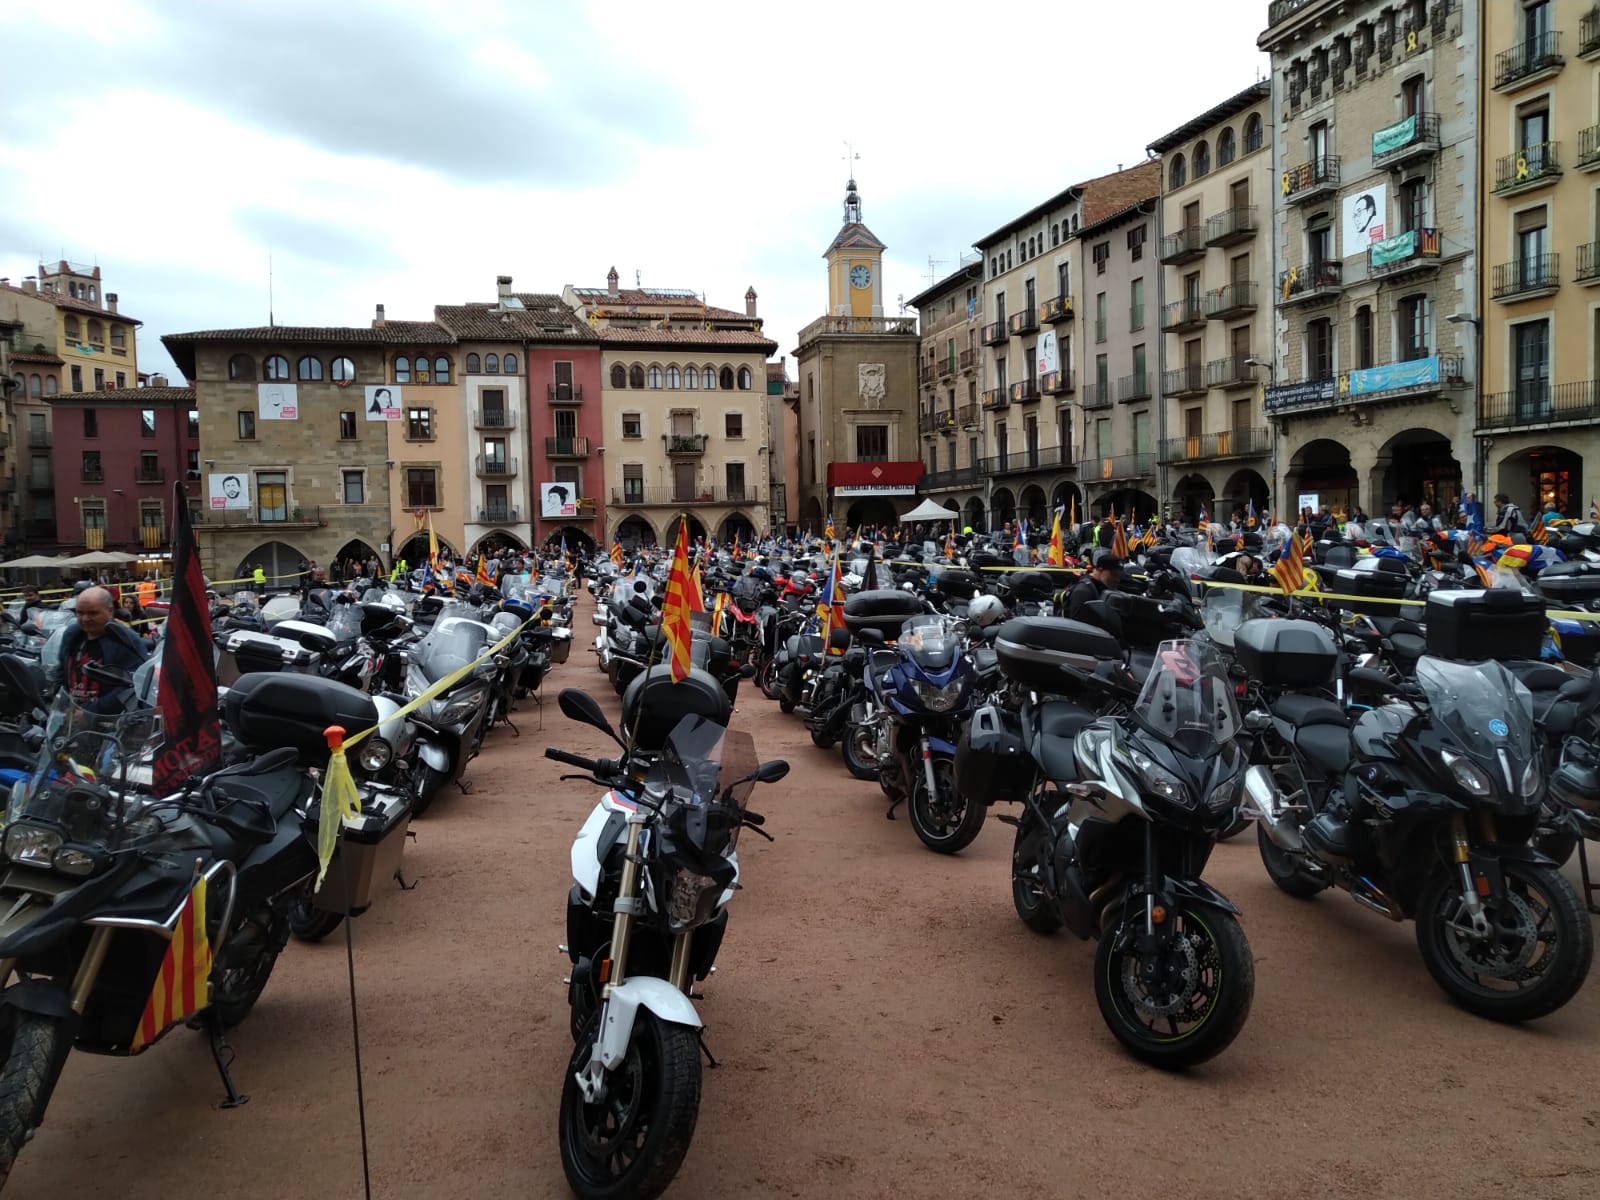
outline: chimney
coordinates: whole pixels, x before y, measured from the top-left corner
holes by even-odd
[[[38,291],[38,285],[36,277],[31,275],[24,278],[22,286],[22,290],[29,295],[35,295]]]
[[[752,286],[747,289],[745,296],[746,316],[753,319],[757,316],[757,294]]]
[[[105,296],[106,309],[111,315],[116,315],[118,311],[118,294],[107,292]]]
[[[149,382],[148,386],[155,388],[165,388],[169,386],[168,379],[164,374],[158,373],[152,373],[149,377]]]
[[[607,276],[608,296],[613,299],[619,298],[619,275],[614,265],[609,271]]]
[[[497,277],[497,291],[499,303],[504,306],[505,301],[511,297],[511,293],[513,278],[509,275],[502,275]]]
[[[377,303],[375,309],[375,324],[380,325],[384,323],[386,318],[385,313],[385,305],[381,303]]]

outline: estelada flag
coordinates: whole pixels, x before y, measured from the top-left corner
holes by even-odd
[[[1048,565],[1065,566],[1065,560],[1061,526],[1061,514],[1058,509],[1054,515],[1054,519],[1048,549]]]
[[[690,618],[692,580],[689,567],[687,529],[686,521],[680,520],[678,535],[669,574],[661,616],[661,635],[667,644],[672,677],[675,682],[684,680],[690,671],[690,651],[692,636]]]
[[[163,727],[163,745],[153,765],[152,786],[158,795],[176,792],[194,776],[204,774],[218,766],[221,749],[214,652],[205,584],[189,513],[189,500],[180,482],[174,487],[174,571],[171,604],[164,635],[157,696]]]
[[[196,880],[182,909],[130,1048],[136,1052],[156,1039],[166,1028],[206,1007],[209,1002],[209,978],[213,964],[206,923],[206,882],[202,876]],[[184,512],[186,505],[176,511]]]
[[[1291,594],[1305,586],[1302,546],[1298,538],[1292,535],[1271,572],[1286,594]]]

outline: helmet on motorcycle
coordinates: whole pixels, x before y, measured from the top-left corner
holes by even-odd
[[[1004,617],[1004,606],[998,597],[991,595],[981,595],[973,599],[969,607],[968,616],[972,623],[981,627],[988,627]]]

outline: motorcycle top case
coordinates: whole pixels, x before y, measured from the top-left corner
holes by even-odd
[[[352,687],[320,676],[260,672],[243,675],[232,685],[223,701],[223,719],[238,740],[253,750],[264,751],[291,745],[299,751],[301,766],[325,766],[329,753],[324,732],[329,726],[343,726],[347,738],[378,724],[377,707],[368,695]]]
[[[327,653],[333,650],[338,643],[338,639],[330,628],[308,621],[291,619],[277,622],[270,630],[273,636],[292,640],[309,649],[321,653]]]
[[[1485,590],[1432,592],[1427,596],[1426,618],[1427,654],[1439,657],[1467,661],[1539,659],[1547,624],[1545,599],[1512,589],[1494,588]]]
[[[1329,606],[1377,616],[1416,617],[1416,609],[1384,601],[1404,599],[1409,579],[1404,563],[1399,560],[1382,557],[1364,559],[1356,567],[1337,569],[1329,586],[1330,591],[1361,598],[1371,597],[1375,602],[1368,604],[1361,600],[1329,602]]]
[[[226,687],[239,677],[254,672],[311,672],[321,658],[317,652],[290,638],[243,630],[234,630],[217,635],[216,640],[222,653],[218,663],[218,681]]]
[[[703,716],[724,727],[731,717],[732,705],[722,685],[714,676],[699,668],[692,668],[683,680],[674,682],[669,663],[660,663],[637,675],[624,692],[622,703],[622,722],[625,729],[633,732],[635,746],[646,751],[660,750],[684,715]]]
[[[1011,619],[1002,626],[995,646],[1001,671],[1007,678],[1033,690],[1045,692],[1061,692],[1071,684],[1057,668],[1064,665],[1091,672],[1099,662],[1120,660],[1123,655],[1122,646],[1114,636],[1092,625],[1063,618],[1047,617],[1026,617]]]
[[[962,731],[955,754],[954,771],[957,788],[963,797],[988,805],[998,802],[1019,803],[1025,800],[1032,788],[1036,771],[1034,762],[1024,743],[1020,718],[997,705],[987,705],[976,710]]]
[[[1339,651],[1331,632],[1312,621],[1273,618],[1247,620],[1239,625],[1234,634],[1234,652],[1236,660],[1257,682],[1267,687],[1280,688],[1318,687],[1331,684],[1338,669]]]
[[[940,572],[935,582],[936,587],[941,594],[953,598],[970,600],[978,591],[978,578],[974,572],[959,568],[947,568]]]
[[[1600,564],[1581,560],[1553,564],[1539,572],[1536,586],[1546,598],[1558,606],[1586,604],[1600,599]]]
[[[924,604],[914,594],[897,590],[882,589],[860,592],[845,601],[844,617],[847,628],[854,634],[870,629],[877,630],[886,640],[897,637],[905,621],[924,612]]]

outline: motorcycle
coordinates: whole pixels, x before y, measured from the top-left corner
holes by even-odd
[[[420,765],[413,815],[421,817],[448,783],[459,783],[468,762],[475,756],[480,745],[492,691],[501,672],[493,660],[482,657],[493,633],[488,625],[461,617],[441,616],[409,657],[406,680],[406,700],[415,699],[437,682],[473,661],[479,664],[461,681],[414,712],[411,719],[417,730],[416,742]]]

